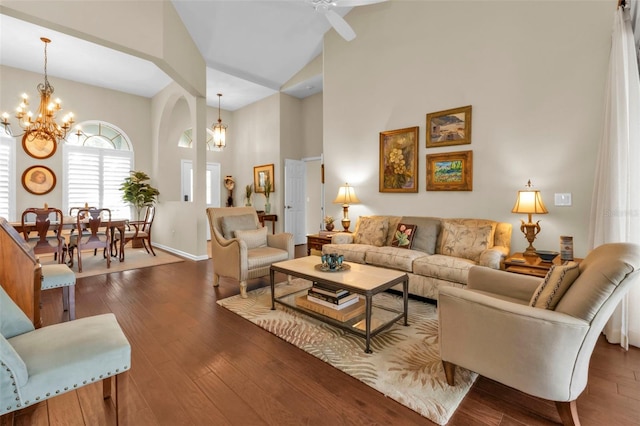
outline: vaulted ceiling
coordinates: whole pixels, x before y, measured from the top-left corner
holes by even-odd
[[[222,108],[232,111],[278,92],[286,82],[322,52],[324,34],[332,28],[329,21],[305,0],[272,1],[268,0],[222,1],[172,0],[173,5],[207,63],[207,105],[218,106],[217,93],[223,93]],[[43,74],[43,44],[39,38],[44,36],[53,40],[48,49],[48,75],[148,97],[152,97],[170,83],[171,79],[151,62],[61,33],[4,15],[0,15],[0,64]],[[322,75],[316,75],[282,91],[300,98],[322,91]],[[352,8],[334,8],[341,17]]]

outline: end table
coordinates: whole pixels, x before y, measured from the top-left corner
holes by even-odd
[[[561,258],[560,254],[554,258],[553,262],[546,262],[537,256],[526,256],[519,252],[513,254],[505,259],[502,265],[502,269],[508,272],[534,276],[544,278],[550,269],[552,265],[561,265],[565,263]],[[575,258],[572,260],[579,263],[582,259],[580,258]]]

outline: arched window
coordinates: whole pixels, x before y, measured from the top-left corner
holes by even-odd
[[[63,208],[68,212],[70,207],[81,207],[85,205],[111,209],[112,217],[123,218],[130,218],[131,209],[122,199],[121,185],[134,166],[134,155],[131,142],[126,134],[115,126],[106,122],[96,121],[90,121],[79,124],[82,131],[69,135],[63,147],[64,163],[63,183],[65,187],[63,193]]]
[[[178,147],[191,148],[192,146],[192,129],[188,129],[183,132],[178,142]],[[207,151],[222,151],[222,149],[215,147],[213,140],[213,131],[207,127],[206,148]]]

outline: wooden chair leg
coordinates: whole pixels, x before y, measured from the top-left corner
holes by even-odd
[[[580,426],[580,423],[577,410],[577,405],[576,400],[572,400],[574,401],[564,402],[556,401],[555,403],[563,425],[566,426]]]
[[[76,318],[75,305],[75,285],[74,285],[66,287],[68,290],[67,296],[67,300],[69,315],[69,320],[75,320]]]
[[[63,311],[69,311],[69,287],[67,286],[63,287],[62,288],[62,297],[63,307]]]
[[[103,388],[103,399],[107,399],[111,398],[112,387],[112,383],[113,377],[108,377],[102,380]]]
[[[129,373],[130,372],[126,371],[115,376],[116,386],[116,396],[115,400],[116,412],[116,425],[120,424],[121,419],[126,419],[127,405],[126,400],[128,396],[129,377]],[[124,423],[127,424],[126,420]]]
[[[13,426],[14,424],[15,416],[15,412],[11,412],[0,416],[0,426]]]
[[[443,360],[442,362],[444,369],[446,380],[449,386],[454,386],[455,382],[455,371],[456,365],[452,363]]]

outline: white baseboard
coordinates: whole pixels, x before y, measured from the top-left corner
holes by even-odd
[[[175,249],[171,247],[165,246],[161,244],[153,243],[154,247],[156,247],[168,252],[187,259],[195,261],[200,261],[209,259],[208,255],[202,255],[198,256]]]

